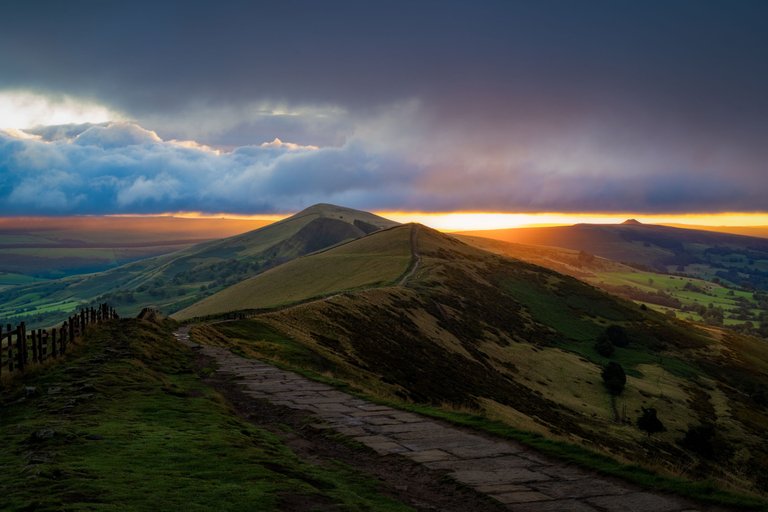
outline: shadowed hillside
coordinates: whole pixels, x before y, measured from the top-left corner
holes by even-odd
[[[727,486],[768,490],[768,452],[764,447],[768,416],[763,412],[768,388],[768,362],[762,341],[718,330],[702,331],[613,297],[575,279],[537,266],[485,252],[432,230],[418,226],[414,242],[420,263],[404,284],[351,291],[261,315],[253,319],[196,328],[200,338],[237,347],[240,352],[294,366],[346,382],[363,391],[386,398],[474,412],[528,431],[577,443],[666,473],[713,478]],[[603,367],[609,362],[618,363],[626,374],[626,385],[614,395],[602,380]],[[666,431],[649,436],[636,425],[645,408],[656,409]],[[711,436],[691,442],[706,425],[712,425]],[[383,233],[344,245],[350,251]],[[599,342],[610,344],[612,353],[604,356]],[[303,258],[305,266],[318,259],[318,255]],[[230,309],[244,309],[233,300]],[[252,279],[253,286],[267,275]],[[405,235],[399,243],[409,245]]]

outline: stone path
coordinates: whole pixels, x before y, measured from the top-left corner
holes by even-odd
[[[181,328],[174,334],[181,342],[197,348],[205,355],[216,359],[220,371],[240,378],[246,394],[279,405],[310,412],[318,418],[319,425],[349,437],[384,455],[397,454],[433,469],[443,470],[453,479],[495,499],[517,512],[662,512],[720,511],[725,509],[704,506],[676,497],[643,490],[633,485],[586,470],[542,455],[514,441],[497,439],[419,415],[368,402],[291,372],[281,370],[261,362],[236,356],[224,348],[196,345],[190,341],[187,328]]]

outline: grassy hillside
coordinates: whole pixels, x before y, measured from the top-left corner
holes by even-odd
[[[220,290],[299,256],[360,237],[379,229],[397,224],[369,213],[328,205],[316,205],[286,219],[253,231],[225,239],[202,243],[181,251],[135,262],[104,272],[61,279],[0,291],[0,319],[23,320],[33,324],[50,324],[58,321],[80,304],[94,302],[109,302],[125,315],[133,315],[149,304],[169,313],[176,311]]]
[[[227,288],[173,315],[175,319],[183,320],[195,317],[219,314],[234,310],[268,308],[280,306],[351,290],[392,284],[406,271],[411,261],[411,238],[414,227],[405,225],[374,233],[366,237],[311,256],[296,259]]]
[[[692,321],[725,326],[741,332],[768,337],[768,294],[740,289],[736,287],[696,278],[638,269],[581,251],[552,247],[523,245],[487,238],[463,235],[455,235],[461,240],[473,246],[542,266],[575,277],[613,294],[639,303],[676,317]]]
[[[426,228],[419,228],[416,243],[421,262],[405,285],[355,291],[261,315],[253,319],[198,328],[199,339],[234,345],[240,352],[299,367],[322,377],[345,382],[364,392],[386,399],[435,406],[450,411],[466,411],[550,438],[572,442],[663,473],[717,481],[718,485],[756,492],[768,492],[768,456],[765,433],[768,429],[768,355],[763,341],[717,329],[701,330],[613,297],[575,279],[536,266],[484,252]],[[617,396],[611,395],[600,376],[607,362],[619,363],[626,374],[626,386]],[[655,408],[666,430],[650,436],[636,426],[643,408]],[[609,357],[597,352],[596,342],[607,335],[609,327],[623,331],[624,339]]]
[[[469,235],[480,236],[529,245],[539,245],[559,247],[585,252],[641,268],[669,273],[677,273],[709,280],[717,280],[748,289],[768,291],[768,239],[700,230],[683,229],[663,226],[624,223],[620,225],[579,224],[571,226],[482,231],[463,233]]]
[[[321,452],[310,458],[285,444],[289,439],[303,439],[283,417],[279,428],[255,424],[237,415],[231,403],[202,380],[210,371],[193,351],[175,342],[167,328],[135,320],[122,320],[90,333],[81,348],[66,361],[26,379],[3,387],[0,396],[0,509],[9,511],[108,510],[135,511],[179,510],[198,511],[219,510],[279,511],[283,510],[398,511],[413,510],[392,497],[381,482]]]

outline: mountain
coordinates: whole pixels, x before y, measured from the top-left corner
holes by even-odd
[[[253,231],[226,238],[198,244],[180,251],[132,263],[99,273],[77,276],[17,287],[0,292],[0,318],[16,318],[38,323],[54,322],[81,304],[96,301],[108,301],[124,315],[134,315],[145,306],[153,305],[168,313],[178,310],[229,285],[233,284],[297,257],[366,235],[380,229],[392,227],[397,223],[369,213],[327,204],[317,204],[288,218]]]
[[[234,304],[238,310],[271,308],[357,289],[393,284],[407,272],[412,260],[411,235],[415,228],[399,227],[378,231],[366,237],[300,258],[295,259],[224,289],[174,314],[174,318],[181,320],[197,317],[225,313],[232,310]]]
[[[656,225],[649,225],[630,222],[616,225],[582,224],[567,226],[464,232],[460,234],[479,236],[528,245],[537,245],[559,247],[585,252],[640,268],[667,273],[678,273],[709,280],[717,279],[738,287],[768,291],[768,239],[733,234]]]
[[[225,310],[250,310],[251,319],[196,326],[192,333],[209,343],[226,345],[241,353],[291,366],[386,400],[426,404],[449,411],[464,411],[553,438],[584,445],[619,459],[665,471],[708,477],[726,485],[768,490],[768,445],[764,436],[768,425],[768,355],[764,341],[715,328],[701,329],[612,296],[571,277],[517,260],[487,252],[422,226],[397,226],[319,254],[306,256],[248,280],[180,313],[182,317]],[[603,384],[602,370],[609,361],[620,364],[626,375],[626,388],[614,397]],[[667,431],[648,436],[635,425],[644,408],[654,408]],[[314,268],[320,276],[332,270],[338,281],[331,279],[319,289],[307,289]],[[608,358],[596,350],[598,340],[612,339],[613,354]],[[373,267],[387,270],[363,277]],[[357,262],[364,255],[371,267]],[[744,467],[754,468],[748,475],[738,469]]]

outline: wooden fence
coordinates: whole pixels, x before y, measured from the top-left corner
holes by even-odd
[[[113,308],[107,304],[103,304],[96,308],[91,307],[82,310],[67,319],[61,327],[48,329],[33,329],[28,331],[23,321],[13,329],[10,323],[6,325],[4,330],[0,324],[0,376],[5,372],[11,373],[24,371],[30,365],[42,363],[49,359],[63,356],[66,352],[69,345],[81,338],[87,326],[97,324],[107,320],[119,318],[117,314]]]

